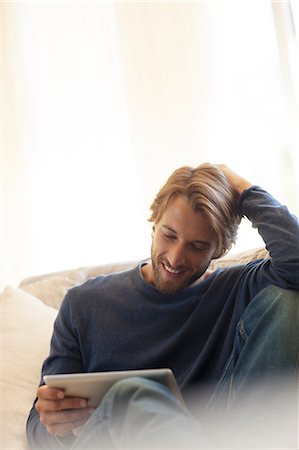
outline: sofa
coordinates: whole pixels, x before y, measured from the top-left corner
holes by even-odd
[[[60,305],[68,289],[85,282],[89,278],[104,274],[126,270],[136,265],[136,261],[124,263],[85,267],[26,278],[22,280],[18,287],[6,286],[1,295],[1,370],[0,375],[1,397],[1,409],[0,450],[17,449],[17,450],[28,449],[25,427],[27,416],[35,397],[35,392],[40,380],[40,373],[42,362],[48,354],[53,325]],[[269,257],[266,248],[258,248],[212,261],[210,268],[213,270],[219,267],[245,263],[253,259]]]

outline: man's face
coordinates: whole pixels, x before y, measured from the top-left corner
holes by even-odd
[[[175,293],[191,284],[205,272],[215,252],[217,243],[215,234],[210,227],[205,216],[202,212],[194,212],[190,205],[185,197],[178,197],[171,201],[159,222],[155,224],[151,251],[152,265],[152,270],[150,281],[156,288],[165,293]]]

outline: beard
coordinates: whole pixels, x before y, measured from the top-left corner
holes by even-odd
[[[206,268],[200,268],[194,272],[190,272],[190,277],[186,276],[180,280],[165,280],[161,272],[165,269],[161,268],[164,262],[171,267],[171,265],[166,259],[160,258],[155,258],[154,254],[152,249],[151,256],[153,275],[154,284],[156,288],[161,292],[165,294],[175,294],[193,284],[197,279],[201,277],[206,270]]]

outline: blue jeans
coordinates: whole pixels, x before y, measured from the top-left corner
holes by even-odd
[[[222,376],[200,420],[196,419],[187,409],[182,406],[168,389],[156,382],[140,378],[125,379],[117,383],[112,387],[73,443],[72,449],[175,449],[258,448],[298,448],[298,368],[299,346],[299,292],[269,286],[258,294],[251,302],[244,312],[237,327],[233,349]]]

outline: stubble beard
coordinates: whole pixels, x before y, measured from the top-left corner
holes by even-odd
[[[161,292],[165,294],[175,294],[181,291],[189,286],[202,275],[202,271],[198,271],[189,278],[186,278],[182,283],[178,285],[171,281],[164,281],[161,274],[160,264],[164,261],[154,257],[153,250],[151,250],[151,258],[153,274],[153,278],[155,287]]]

